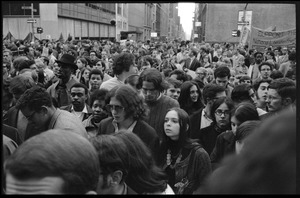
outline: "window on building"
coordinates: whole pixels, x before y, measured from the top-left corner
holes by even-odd
[[[117,14],[121,15],[122,13],[122,7],[120,6],[122,6],[119,2],[117,5]]]
[[[31,3],[15,2],[9,2],[11,3],[4,2],[6,3],[2,3],[2,11],[3,15],[8,15],[13,16],[11,15],[26,16],[31,16],[31,9],[22,9],[22,6],[31,6]],[[36,12],[33,12],[33,15],[36,16],[40,15],[39,10],[39,3],[33,3],[33,8],[36,9]]]

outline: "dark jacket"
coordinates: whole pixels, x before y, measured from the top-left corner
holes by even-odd
[[[195,134],[199,133],[201,120],[202,116],[202,112],[203,108],[200,109],[192,114],[193,115],[189,116],[190,120],[190,130],[189,130],[190,132],[189,137],[193,139],[197,137],[197,135]]]
[[[93,112],[93,110],[88,106],[90,105],[85,104],[87,109],[88,113],[84,113],[83,119],[80,121],[83,121],[87,119]],[[71,113],[72,109],[72,104],[69,105],[60,107],[61,110],[65,110]]]
[[[194,139],[198,139],[198,141],[203,147],[209,155],[210,155],[214,148],[217,140],[218,135],[219,135],[223,132],[230,129],[230,128],[223,130],[222,130],[219,128],[213,123],[209,126],[204,128],[199,131],[199,129],[198,128],[198,133],[196,133],[195,137],[194,135]]]
[[[214,170],[217,168],[224,157],[229,154],[235,153],[235,137],[232,131],[228,131],[230,132],[224,132],[220,134],[217,138],[216,144],[211,154],[210,153],[210,157],[212,165],[212,170]]]
[[[157,162],[157,156],[159,148],[160,142],[157,134],[153,127],[152,127],[144,121],[142,120],[138,120],[132,132],[138,136],[146,145],[151,150],[154,157]],[[106,134],[113,134],[115,133],[115,129],[112,123],[113,119],[112,117],[108,117],[100,122],[100,123],[97,135]]]
[[[18,117],[20,110],[16,109],[14,106],[10,108],[7,113],[7,117],[4,121],[4,124],[6,124],[17,129],[18,123]],[[28,139],[28,138],[32,136],[32,135],[29,134],[38,134],[44,130],[42,129],[40,129],[31,122],[28,122],[26,129],[25,134],[22,134],[18,129],[19,136],[21,140],[21,142],[23,142]]]
[[[19,145],[22,143],[21,138],[19,134],[18,129],[15,128],[5,124],[3,124],[2,127],[2,134],[10,138],[11,139]]]
[[[193,71],[197,71],[195,70],[199,67],[201,67],[201,63],[198,61],[196,57],[195,57],[192,63],[191,62],[190,63],[191,59],[187,59],[186,64],[185,62],[186,68],[188,68]]]

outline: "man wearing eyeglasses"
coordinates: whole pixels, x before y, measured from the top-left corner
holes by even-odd
[[[25,91],[25,92],[18,101],[15,107],[20,110],[29,122],[32,122],[33,124],[41,129],[41,131],[45,131],[51,129],[64,129],[78,134],[82,136],[88,138],[87,133],[81,121],[78,117],[71,113],[67,111],[62,110],[55,108],[52,102],[51,96],[46,91],[44,88],[38,87],[36,86]],[[29,138],[40,133],[29,132],[28,137]]]
[[[204,128],[210,126],[213,121],[212,119],[211,112],[211,108],[213,103],[219,98],[226,97],[226,95],[225,88],[219,85],[213,84],[206,84],[203,90],[203,96],[205,107],[200,109],[190,116],[191,125],[190,128],[190,137],[193,138],[197,137],[198,135],[199,130]]]
[[[93,112],[89,105],[87,104],[86,104],[88,97],[88,89],[84,84],[80,83],[76,83],[70,88],[71,98],[72,104],[65,106],[61,107],[60,109],[68,111],[73,114],[77,116],[81,121],[83,121],[89,117],[92,113]]]

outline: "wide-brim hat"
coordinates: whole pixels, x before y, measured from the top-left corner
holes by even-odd
[[[69,66],[76,70],[78,69],[78,67],[75,63],[75,57],[69,54],[63,54],[61,58],[59,59],[61,60],[56,60],[57,63],[61,63]]]

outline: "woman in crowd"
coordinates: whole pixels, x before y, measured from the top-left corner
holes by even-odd
[[[96,69],[92,69],[90,73],[89,74],[89,91],[91,95],[95,90],[99,90],[101,85],[103,81],[103,77],[104,77],[102,72],[100,70]]]
[[[213,170],[215,170],[219,165],[219,164],[224,157],[229,154],[234,153],[235,153],[236,149],[236,135],[237,127],[241,125],[243,122],[253,120],[259,120],[259,116],[255,106],[252,104],[248,102],[242,102],[234,108],[232,112],[231,123],[231,131],[227,131],[220,134],[217,138],[215,146],[210,156]]]
[[[204,106],[202,102],[202,94],[200,89],[197,83],[193,81],[187,81],[183,83],[180,88],[181,89],[181,93],[178,99],[178,101],[180,105],[180,107],[188,113],[188,115],[192,115],[194,112],[198,110]]]
[[[236,139],[235,146],[235,150],[236,154],[239,154],[241,151],[243,147],[248,136],[258,128],[261,121],[257,120],[249,120],[251,121],[246,121],[239,125],[236,130],[235,139]]]
[[[87,66],[87,60],[85,58],[81,57],[79,57],[76,62],[76,64],[78,68],[76,71],[75,78],[75,79],[81,83],[84,82],[83,75],[84,70]]]
[[[136,134],[123,131],[114,135],[125,143],[128,153],[128,157],[125,162],[128,175],[125,179],[126,184],[131,188],[138,194],[174,194],[173,190],[170,187],[167,183],[167,178],[162,168],[158,167],[150,150],[144,143]]]
[[[144,101],[133,88],[128,85],[123,85],[121,86],[117,86],[109,92],[107,100],[108,108],[112,115],[112,117],[107,118],[101,121],[99,126],[98,135],[105,134],[110,134],[117,133],[121,131],[133,132],[133,133],[137,134],[150,149],[153,153],[153,155],[157,154],[157,148],[159,144],[158,136],[155,130],[148,124],[144,120],[148,113],[148,109]]]
[[[85,85],[89,88],[90,88],[89,82],[90,78],[89,80],[89,75],[91,71],[91,69],[87,67],[85,68],[84,68],[81,79],[80,78],[80,83],[81,83]]]
[[[202,146],[188,138],[188,132],[190,124],[189,117],[187,113],[183,109],[179,108],[172,108],[166,113],[164,125],[164,137],[160,149],[159,165],[163,167],[166,172],[168,176],[168,183],[172,188],[176,194],[191,194],[202,184],[205,179],[211,172],[211,165],[210,161],[209,156]]]
[[[100,121],[108,117],[109,114],[108,113],[105,108],[106,104],[105,100],[108,93],[108,91],[104,89],[100,89],[102,90],[98,90],[94,91],[90,98],[90,107],[92,108],[93,112],[87,119],[83,121],[83,124],[87,132],[89,137],[93,137],[96,136],[97,132],[99,127]]]
[[[210,155],[213,150],[214,147],[217,140],[218,135],[226,131],[231,129],[230,121],[231,119],[231,112],[234,107],[233,102],[228,98],[223,97],[218,99],[212,104],[211,111],[211,117],[213,122],[207,127],[203,128],[198,131],[194,137],[196,140],[197,138],[199,142],[203,147],[209,155]]]

